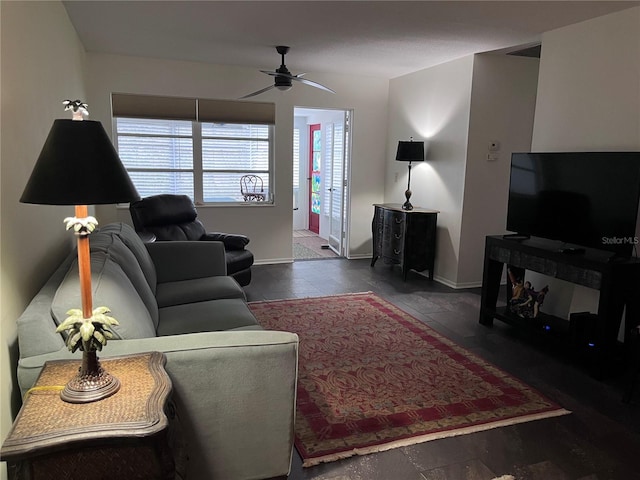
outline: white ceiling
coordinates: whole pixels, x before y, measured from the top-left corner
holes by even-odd
[[[303,72],[330,72],[392,78],[475,53],[497,50],[539,42],[543,32],[638,5],[639,1],[299,1],[64,1],[67,12],[87,51],[254,67],[272,70],[279,66],[280,58],[273,46],[286,45],[292,47],[285,62],[293,74]]]

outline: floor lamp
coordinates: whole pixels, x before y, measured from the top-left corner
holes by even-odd
[[[410,141],[399,141],[397,150],[396,161],[400,161],[409,162],[408,167],[408,182],[407,189],[405,192],[406,202],[402,205],[402,209],[407,210],[412,210],[413,206],[410,202],[410,198],[412,194],[410,187],[411,177],[411,163],[417,161],[424,161],[425,157],[424,150],[424,142],[421,141],[417,142],[413,142],[412,136]]]
[[[54,122],[20,200],[21,203],[56,205],[75,205],[75,216],[65,219],[68,229],[72,228],[76,234],[82,311],[76,311],[65,321],[71,331],[67,339],[67,346],[73,351],[80,349],[83,353],[82,364],[77,376],[68,383],[61,394],[63,400],[73,403],[84,403],[99,400],[117,392],[120,385],[119,381],[101,368],[95,351],[102,349],[110,335],[109,326],[118,322],[107,315],[109,311],[105,306],[94,310],[92,304],[89,234],[93,231],[97,223],[94,217],[88,216],[88,204],[111,204],[138,200],[139,196],[103,127],[100,122],[84,120],[82,115],[86,113],[86,104],[77,100],[63,102],[68,109],[73,109],[73,119],[58,119]]]

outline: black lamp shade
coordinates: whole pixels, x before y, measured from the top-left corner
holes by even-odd
[[[416,142],[410,141],[399,141],[398,144],[396,159],[398,161],[412,162],[419,161],[424,161],[425,157],[424,148],[424,142],[420,141]]]
[[[44,145],[20,200],[23,203],[58,205],[83,205],[120,203],[138,200],[139,195],[101,123],[97,121],[57,119],[54,123]]]

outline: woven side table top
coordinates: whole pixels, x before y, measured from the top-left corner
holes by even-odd
[[[7,438],[0,451],[1,461],[17,461],[33,453],[42,454],[62,450],[77,442],[90,443],[94,441],[106,442],[111,439],[133,438],[151,436],[167,427],[168,423],[164,408],[171,390],[171,382],[163,367],[166,361],[164,354],[157,352],[99,360],[104,369],[121,380],[121,388],[116,394],[99,401],[81,404],[66,403],[60,399],[60,389],[77,373],[81,360],[70,360],[50,361],[46,363],[34,387],[30,390]]]

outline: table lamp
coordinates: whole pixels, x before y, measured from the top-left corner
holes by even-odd
[[[411,163],[415,161],[424,161],[425,157],[424,150],[424,142],[413,142],[412,136],[410,141],[399,141],[397,150],[396,161],[400,161],[409,162],[408,167],[408,184],[407,189],[405,192],[406,202],[402,205],[402,209],[407,210],[412,210],[413,206],[410,202],[410,198],[412,194],[410,187],[411,175]]]
[[[75,216],[64,219],[68,229],[73,229],[77,238],[78,262],[82,310],[70,310],[67,314],[71,316],[59,325],[57,331],[68,330],[67,345],[72,352],[80,349],[83,353],[82,364],[76,377],[67,384],[61,394],[62,400],[73,403],[85,403],[100,400],[116,393],[120,386],[119,380],[102,369],[96,354],[112,335],[109,326],[118,324],[116,320],[108,315],[109,311],[105,306],[93,309],[92,300],[89,235],[97,225],[96,219],[88,215],[88,204],[110,204],[138,200],[139,196],[103,127],[100,122],[84,120],[83,116],[87,114],[87,105],[79,100],[71,101],[65,100],[65,110],[73,110],[73,119],[58,119],[54,122],[20,200],[21,203],[53,205],[75,205]]]

